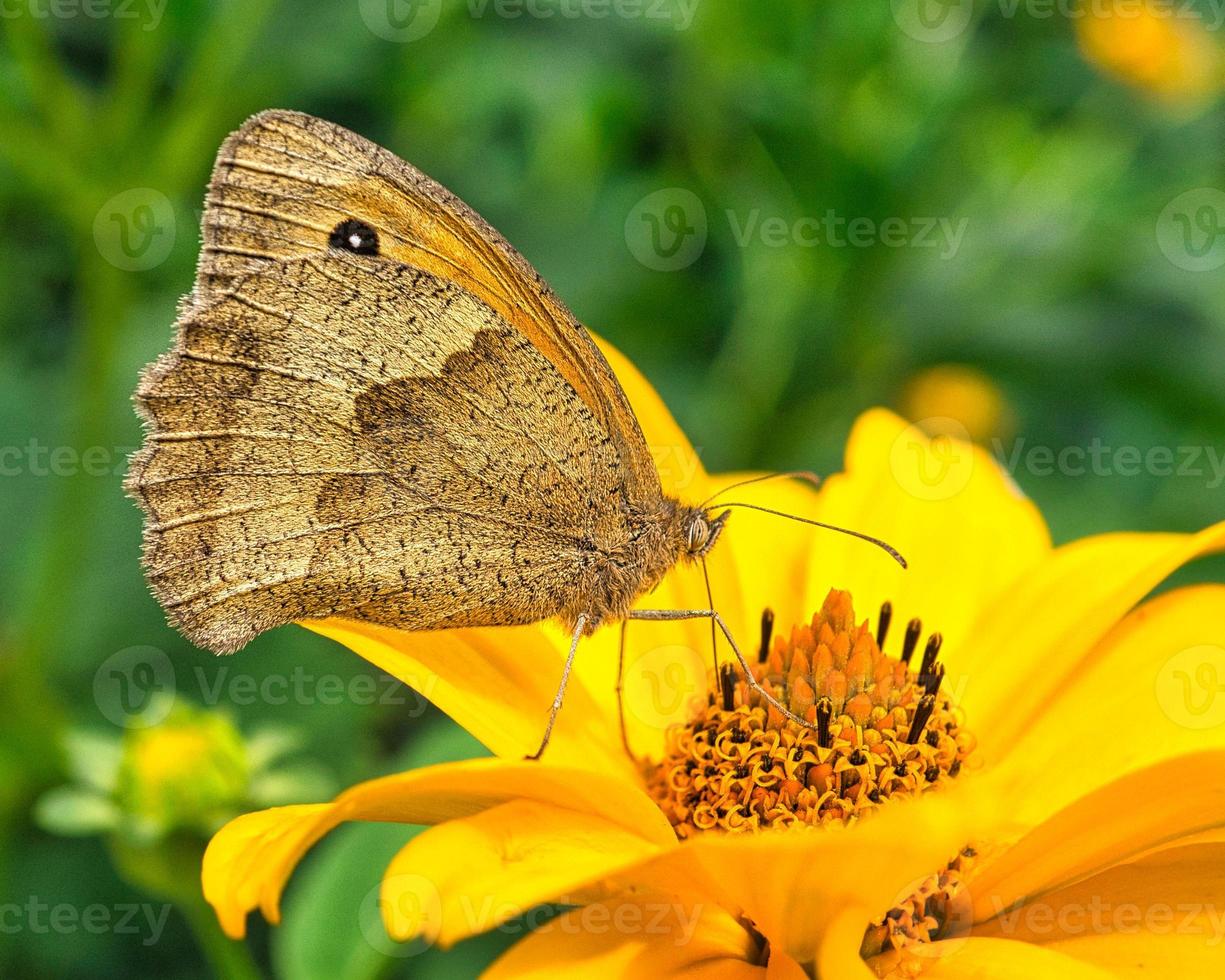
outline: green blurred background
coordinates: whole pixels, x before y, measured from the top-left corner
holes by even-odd
[[[404,830],[350,827],[324,843],[290,887],[285,928],[256,926],[249,951],[222,941],[196,894],[199,849],[225,815],[276,800],[315,800],[371,774],[480,751],[417,698],[344,651],[298,629],[277,630],[225,663],[191,648],[166,626],[138,570],[139,514],[119,489],[126,456],[141,438],[129,399],[140,366],[167,347],[177,298],[191,286],[204,184],[218,143],[250,113],[270,106],[301,109],[347,125],[405,157],[465,198],[529,258],[582,319],[620,346],[661,390],[710,468],[835,468],[855,414],[876,403],[972,436],[1008,460],[1017,482],[1046,512],[1058,540],[1118,528],[1195,530],[1222,516],[1225,444],[1225,134],[1222,3],[1164,6],[953,0],[734,3],[729,0],[636,0],[243,2],[7,0],[0,7],[0,515],[0,974],[6,976],[469,976],[515,936],[504,933],[443,953],[397,948],[383,937],[369,892]],[[1092,452],[1059,468],[1030,448]],[[128,686],[149,682],[178,701],[141,701]],[[288,686],[251,693],[270,676]]]

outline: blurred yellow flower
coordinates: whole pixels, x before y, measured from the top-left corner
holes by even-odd
[[[1083,0],[1081,17],[1077,19],[1080,46],[1086,58],[1103,71],[1160,98],[1171,99],[1192,99],[1217,91],[1222,83],[1222,63],[1220,49],[1201,18],[1188,16],[1192,9],[1185,4],[1156,0]]]
[[[928,434],[967,438],[981,444],[993,436],[1002,438],[1008,435],[1012,425],[1011,412],[1000,390],[986,374],[968,365],[954,364],[941,364],[926,369],[913,376],[904,388],[901,407],[904,415],[921,426]]]
[[[1180,564],[1225,545],[1225,523],[1198,534],[1108,534],[1053,548],[1044,521],[982,450],[946,440],[940,447],[887,411],[861,416],[849,437],[845,469],[816,493],[801,485],[769,483],[743,489],[755,502],[884,535],[910,559],[908,573],[857,542],[738,511],[709,561],[716,602],[737,637],[761,637],[756,672],[817,727],[797,727],[757,703],[735,672],[709,676],[709,623],[633,623],[626,646],[628,755],[620,737],[616,694],[617,629],[600,631],[581,648],[567,700],[543,763],[522,761],[537,741],[568,640],[555,626],[413,634],[337,619],[310,626],[422,690],[498,757],[429,767],[359,784],[327,804],[283,807],[241,816],[215,836],[204,859],[203,889],[229,935],[241,936],[253,908],[277,922],[280,895],[295,865],[317,840],[344,820],[436,824],[403,847],[382,878],[380,909],[392,936],[451,944],[554,902],[575,907],[538,927],[491,967],[491,977],[554,977],[567,970],[593,977],[869,977],[875,975],[1102,977],[1160,964],[1174,976],[1213,976],[1219,965],[1209,896],[1225,887],[1225,842],[1208,832],[1225,824],[1225,723],[1206,728],[1199,710],[1217,688],[1183,690],[1213,649],[1225,655],[1225,585],[1186,587],[1145,599]],[[654,392],[624,359],[608,351],[651,444],[692,452]],[[654,607],[697,608],[707,603],[701,574],[680,568],[647,601]],[[683,492],[696,500],[743,477],[700,475]],[[855,614],[880,609],[875,627]]]
[[[250,772],[245,745],[239,731],[227,717],[178,702],[161,724],[144,729],[130,729],[124,741],[117,782],[117,798],[124,812],[155,835],[180,827],[190,827],[208,833],[246,799]]]

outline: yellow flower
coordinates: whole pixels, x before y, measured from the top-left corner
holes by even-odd
[[[586,640],[545,761],[521,761],[536,746],[568,640],[555,626],[413,634],[337,620],[311,626],[420,689],[493,751],[497,758],[433,766],[359,784],[328,804],[285,807],[242,816],[215,836],[204,861],[203,887],[229,935],[241,936],[253,908],[277,922],[279,896],[293,868],[315,841],[346,819],[435,825],[407,844],[384,873],[380,907],[391,935],[450,944],[549,902],[575,907],[528,935],[490,968],[493,977],[552,977],[565,968],[596,976],[870,977],[873,972],[937,977],[1103,976],[1157,965],[1180,976],[1206,976],[1219,954],[1218,908],[1225,869],[1225,766],[1225,587],[1210,584],[1145,597],[1179,565],[1225,545],[1225,523],[1198,534],[1109,534],[1053,548],[1042,518],[982,450],[944,438],[935,442],[884,410],[862,415],[849,437],[845,470],[816,491],[778,480],[738,490],[736,497],[880,534],[908,556],[908,572],[860,541],[737,510],[709,561],[715,602],[774,690],[817,724],[814,732],[767,713],[736,675],[710,676],[710,623],[631,623],[627,642],[626,714],[635,763],[621,746],[616,697],[617,627]],[[625,360],[608,351],[659,459],[693,459],[692,450],[653,391]],[[680,569],[642,603],[657,608],[705,607],[701,571]],[[671,465],[666,488],[696,501],[739,479]],[[888,629],[856,618],[889,602]]]
[[[117,802],[138,828],[153,836],[186,826],[210,834],[228,817],[244,809],[250,773],[247,751],[239,732],[228,718],[177,702],[162,723],[146,729],[130,729],[125,737],[117,778]]]
[[[986,374],[968,365],[952,364],[939,364],[919,372],[908,381],[903,392],[902,408],[905,415],[922,426],[928,434],[958,437],[982,444],[992,437],[1005,438],[1011,431],[1011,411],[1000,390]]]
[[[1190,8],[1159,0],[1086,0],[1082,16],[1077,21],[1080,45],[1085,57],[1103,71],[1161,98],[1172,99],[1196,98],[1218,90],[1221,80],[1221,61],[1219,49],[1206,30],[1203,21],[1189,16]]]

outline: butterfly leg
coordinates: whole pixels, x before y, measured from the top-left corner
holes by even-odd
[[[541,758],[549,742],[557,716],[562,706],[577,648],[587,621],[587,615],[580,614],[577,618],[574,632],[558,689],[552,703],[549,716],[540,746],[535,752],[524,757],[528,760],[537,760]]]
[[[615,689],[618,710],[620,733],[624,751],[629,759],[637,761],[635,756],[630,746],[626,722],[623,695],[623,686],[626,636],[628,619],[623,619],[620,624],[617,677]]]
[[[631,610],[626,618],[639,620],[658,621],[675,621],[695,619],[711,619],[718,627],[730,645],[748,684],[787,719],[806,728],[816,730],[817,726],[813,723],[801,718],[760,685],[754,676],[750,666],[735,641],[729,629],[717,611],[710,609],[703,610]]]

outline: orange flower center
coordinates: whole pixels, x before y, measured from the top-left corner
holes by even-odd
[[[773,636],[773,614],[765,611],[755,680],[794,714],[814,725],[808,729],[786,718],[743,679],[732,665],[724,665],[705,706],[691,719],[668,730],[663,760],[645,765],[647,788],[681,839],[709,830],[740,832],[783,826],[850,822],[892,799],[912,797],[957,776],[976,744],[958,709],[941,689],[945,671],[939,657],[943,637],[930,633],[917,658],[924,629],[917,618],[908,622],[897,658],[883,652],[893,615],[889,602],[881,608],[875,633],[865,621],[857,624],[849,591],[831,590],[810,624],[794,627],[787,638]],[[866,928],[861,951],[864,958],[885,954],[906,955],[906,948],[943,937],[964,913],[964,878],[976,853],[967,846],[946,868],[924,880],[908,897]]]
[[[729,663],[720,671],[717,690],[693,720],[669,729],[663,760],[647,766],[647,787],[681,839],[713,829],[737,832],[797,824],[820,825],[833,821],[847,822],[891,799],[917,795],[957,775],[976,742],[965,728],[959,711],[940,690],[945,668],[939,661],[941,634],[931,633],[916,663],[923,625],[916,619],[908,624],[898,658],[883,653],[892,614],[890,603],[882,607],[875,635],[866,621],[856,624],[850,593],[833,589],[810,624],[793,628],[789,638],[772,637],[773,615],[763,615],[762,642],[754,674],[761,686],[814,728],[807,728],[787,719],[746,683]]]

